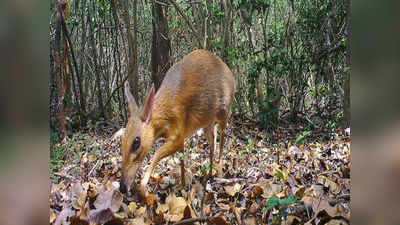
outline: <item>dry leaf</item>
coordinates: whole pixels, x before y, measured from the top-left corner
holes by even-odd
[[[304,195],[305,191],[305,187],[304,186],[300,186],[300,187],[294,189],[294,194],[297,199],[301,199]]]
[[[156,200],[157,200],[157,196],[154,194],[149,193],[149,194],[146,195],[145,200],[146,205],[151,206],[153,206]]]
[[[114,182],[108,181],[105,186],[106,188],[106,190],[115,190],[119,189],[119,182],[115,181]]]
[[[240,223],[241,225],[241,215],[242,211],[246,208],[242,207],[238,208],[235,207],[234,209],[234,213],[237,221],[239,225]]]
[[[225,204],[221,202],[216,202],[217,205],[222,209],[228,211],[230,210],[230,205],[229,204]]]
[[[95,202],[94,203],[94,207],[95,205],[96,209],[105,209],[109,208],[112,212],[117,212],[119,209],[122,203],[122,198],[123,198],[122,194],[114,189],[112,189],[99,194],[97,197]]]
[[[337,204],[333,206],[330,206],[329,202],[328,205],[326,205],[324,209],[328,214],[328,215],[332,217],[341,216],[345,216],[345,211],[344,207],[340,204]]]
[[[187,205],[184,210],[183,217],[183,219],[191,218],[192,217],[192,213],[191,210],[190,205]]]
[[[70,225],[89,225],[89,221],[86,220],[88,219],[82,219],[76,216],[72,216],[70,219]]]
[[[210,215],[211,211],[211,209],[210,204],[208,204],[204,206],[202,210],[203,210],[203,214],[207,216]]]
[[[56,218],[56,212],[55,214],[54,210],[50,209],[50,223],[54,222]]]
[[[158,206],[156,210],[156,214],[161,214],[167,212],[168,209],[168,205],[166,204],[158,204]]]
[[[168,204],[169,208],[169,212],[174,214],[178,214],[183,213],[185,208],[187,204],[185,199],[181,197],[177,197],[175,198],[170,200]]]
[[[255,202],[253,202],[249,209],[249,213],[252,214],[256,213],[257,209],[258,211],[259,205]]]
[[[324,194],[324,190],[322,189],[324,189],[323,185],[317,184],[313,184],[309,190],[314,197],[318,197],[318,198],[322,195]],[[306,190],[305,194],[306,196],[306,192],[307,192]]]
[[[228,225],[228,223],[227,223],[225,218],[223,217],[225,216],[218,215],[220,216],[215,216],[210,219],[211,222],[217,225]]]
[[[90,198],[92,199],[95,198],[99,193],[98,187],[95,184],[91,183],[89,183],[88,192],[89,199]]]
[[[259,195],[263,194],[263,189],[260,185],[256,184],[257,185],[254,185],[252,190],[255,196],[259,196]]]
[[[136,203],[134,202],[130,202],[128,206],[130,215],[133,215],[134,214],[137,207]]]
[[[305,205],[310,206],[311,206],[314,201],[316,198],[309,195],[305,195],[301,200],[301,203],[302,201]]]
[[[132,221],[127,224],[128,225],[147,225],[149,224],[144,222],[144,218],[142,217],[136,217],[136,218],[132,220]]]
[[[90,216],[90,211],[89,202],[87,201],[84,206],[77,214],[77,217],[78,215],[80,219],[88,220],[88,219]]]
[[[65,207],[60,213],[56,219],[56,220],[54,224],[55,225],[69,225],[69,222],[67,222],[67,219],[72,216],[74,215],[74,211],[71,208]]]
[[[320,176],[317,178],[317,182],[325,186],[326,187],[327,187],[333,192],[331,193],[337,194],[341,191],[340,189],[340,185],[339,185],[331,180],[324,176]]]
[[[256,217],[252,216],[245,218],[245,224],[248,225],[257,225],[256,221]]]
[[[327,223],[325,224],[328,225],[347,225],[348,223],[346,221],[338,219],[334,219],[332,220],[331,220]]]
[[[136,216],[142,216],[146,211],[146,207],[140,207],[136,212]]]
[[[283,224],[291,225],[294,224],[301,224],[301,220],[302,222],[301,218],[298,217],[293,215],[289,215],[286,219]]]
[[[230,196],[234,196],[237,192],[239,192],[241,188],[241,185],[238,183],[236,183],[232,186],[224,186],[224,188],[228,195],[229,194]]]
[[[112,211],[108,208],[104,209],[100,209],[92,210],[89,218],[90,222],[102,224],[107,222],[114,218],[114,215]]]
[[[80,210],[84,207],[86,200],[88,185],[88,184],[83,187],[80,183],[76,183],[72,186],[71,190],[72,200],[72,205],[76,210]]]

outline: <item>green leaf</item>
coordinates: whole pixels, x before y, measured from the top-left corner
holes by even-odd
[[[178,156],[180,160],[183,160],[184,158],[184,153],[182,152],[178,152]]]
[[[295,196],[291,195],[287,196],[286,198],[280,199],[280,205],[289,205],[297,202],[297,200]]]
[[[206,169],[206,170],[210,170],[211,166],[211,162],[209,161],[207,161],[205,165]]]
[[[209,171],[211,167],[211,164],[208,160],[207,162],[200,166],[200,169],[203,173],[205,171]]]
[[[266,204],[266,207],[263,209],[266,211],[270,209],[275,208],[279,206],[280,200],[277,196],[273,195],[273,196],[269,198]]]
[[[297,144],[304,141],[303,139],[311,133],[311,131],[304,131],[301,133],[302,134],[298,136],[295,141],[295,144]]]
[[[282,171],[278,171],[275,173],[279,176],[282,181],[285,180],[284,173],[283,175]]]

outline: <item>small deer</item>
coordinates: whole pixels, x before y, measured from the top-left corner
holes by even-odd
[[[216,55],[206,50],[195,50],[171,67],[168,71],[157,93],[156,93],[153,85],[141,108],[138,108],[136,101],[132,95],[126,81],[125,88],[125,94],[129,106],[130,116],[126,126],[124,134],[121,139],[122,157],[122,176],[120,184],[120,190],[123,194],[129,191],[137,172],[154,141],[161,137],[165,138],[165,142],[154,154],[147,169],[143,175],[138,191],[141,197],[145,197],[147,193],[146,189],[151,173],[159,161],[163,158],[173,154],[178,151],[184,152],[184,141],[186,137],[192,134],[197,130],[203,128],[210,147],[210,160],[211,166],[210,175],[212,175],[214,147],[214,137],[213,128],[217,122],[219,126],[220,143],[219,158],[220,163],[223,150],[225,133],[224,132],[230,112],[235,90],[235,82],[232,72],[224,62]],[[184,185],[184,160],[181,158],[181,172],[182,182]]]

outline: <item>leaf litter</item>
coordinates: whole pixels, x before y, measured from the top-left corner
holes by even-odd
[[[214,168],[209,168],[209,146],[204,136],[199,131],[186,140],[184,157],[185,161],[185,187],[181,183],[179,155],[168,157],[160,162],[154,171],[147,187],[150,193],[149,197],[143,202],[119,192],[119,181],[121,176],[120,133],[111,127],[100,132],[76,133],[61,143],[57,143],[58,147],[66,149],[62,164],[51,173],[50,214],[50,224],[58,225],[97,224],[350,224],[350,139],[348,130],[337,129],[333,138],[312,138],[312,134],[301,143],[296,143],[297,134],[301,133],[301,127],[297,130],[279,127],[269,131],[261,131],[256,127],[232,122],[226,131],[227,137],[221,162],[218,162],[218,151],[215,151]],[[141,170],[145,169],[148,161],[154,152],[150,152],[143,164]],[[153,149],[158,149],[163,140],[154,144]],[[213,176],[208,179],[207,173],[212,169]],[[135,182],[140,180],[140,171]]]

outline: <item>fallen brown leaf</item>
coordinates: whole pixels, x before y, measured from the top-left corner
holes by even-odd
[[[256,217],[252,216],[248,216],[250,217],[246,217],[245,220],[245,224],[248,225],[257,225],[256,221]]]
[[[231,195],[229,196],[234,196],[236,193],[240,191],[241,187],[242,186],[238,183],[233,184],[235,185],[228,186],[224,186],[224,188],[227,194]]]
[[[50,223],[53,223],[55,221],[56,217],[56,212],[55,214],[54,210],[50,209]]]
[[[210,219],[211,222],[217,225],[228,225],[228,223],[226,221],[225,217],[221,215],[217,215],[219,216],[215,216]]]
[[[153,206],[156,200],[157,200],[157,196],[154,194],[149,193],[146,197],[145,200],[146,205],[151,206]]]

